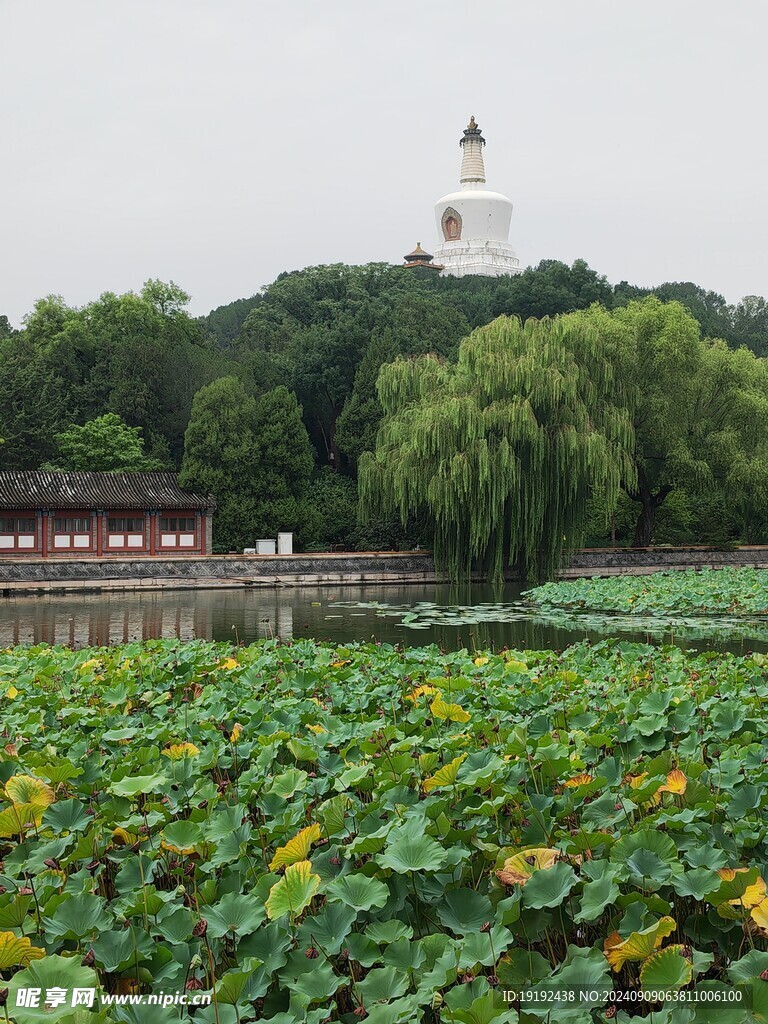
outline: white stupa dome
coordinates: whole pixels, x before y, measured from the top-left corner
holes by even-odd
[[[463,150],[460,177],[461,188],[442,197],[435,205],[435,212],[438,235],[441,241],[434,253],[435,261],[444,265],[443,273],[458,276],[473,274],[495,276],[520,273],[520,263],[508,240],[512,213],[512,202],[502,194],[485,188],[485,171],[482,151],[485,141],[473,116],[460,141]]]

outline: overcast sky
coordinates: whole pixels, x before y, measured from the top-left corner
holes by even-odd
[[[473,113],[484,132],[488,185],[514,200],[511,239],[524,267],[545,258],[585,259],[611,280],[647,284],[690,279],[735,301],[745,294],[768,294],[768,135],[766,131],[768,5],[762,0],[646,0],[639,4],[610,0],[312,0],[0,0],[0,308],[16,325],[39,297],[55,292],[78,306],[107,291],[138,289],[149,276],[174,281],[190,292],[195,314],[257,291],[282,271],[331,262],[399,261],[417,240],[431,250],[437,243],[432,204],[458,184],[460,133]]]

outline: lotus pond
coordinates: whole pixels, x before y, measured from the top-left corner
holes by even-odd
[[[28,993],[92,988],[104,996],[156,992],[214,993],[213,1004],[194,1008],[195,1023],[233,1024],[240,1021],[501,1024],[646,1019],[655,1023],[762,1021],[768,1013],[768,717],[767,659],[611,642],[575,645],[564,652],[443,653],[437,648],[266,640],[245,648],[221,643],[158,641],[74,652],[63,647],[18,647],[0,653],[0,992],[10,1021],[90,1023],[179,1020],[184,1007],[30,1005]],[[642,991],[669,995],[663,1004],[639,997]],[[622,1006],[601,995],[610,990],[625,994]]]
[[[565,609],[576,611],[586,610],[638,616],[672,615],[677,616],[696,615],[726,617],[753,616],[764,623],[768,620],[768,570],[749,567],[734,567],[718,569],[691,569],[683,571],[661,571],[642,576],[627,575],[551,582],[529,591],[525,595],[530,605],[546,611]]]
[[[672,643],[690,647],[728,649],[738,653],[768,649],[768,621],[765,616],[724,603],[716,614],[699,606],[667,602],[658,583],[660,601],[630,602],[626,600],[602,608],[594,604],[584,607],[584,589],[594,595],[598,586],[609,588],[637,587],[640,594],[663,575],[667,591],[674,583],[673,573],[653,576],[571,581],[543,587],[541,601],[522,595],[519,585],[455,587],[439,584],[362,586],[356,585],[296,588],[184,590],[186,591],[0,597],[0,646],[42,642],[80,647],[154,638],[202,639],[239,642],[278,637],[285,639],[308,637],[345,644],[364,639],[395,643],[437,644],[445,649],[504,648],[561,649],[584,639],[599,640],[609,636],[635,641]],[[702,588],[701,573],[678,573],[681,596]],[[712,588],[717,593],[720,573]],[[555,604],[555,593],[563,599]]]

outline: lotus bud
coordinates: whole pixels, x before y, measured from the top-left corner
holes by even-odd
[[[189,968],[191,972],[203,966],[203,961],[199,954],[196,954],[191,958]]]
[[[317,948],[313,946],[309,946],[305,951],[305,957],[308,959],[315,959],[319,957],[319,952]]]
[[[186,894],[186,890],[185,886],[181,885],[178,885],[174,893],[178,896],[183,896]]]
[[[95,959],[95,954],[93,949],[91,947],[83,957],[81,961],[81,965],[85,967],[90,967],[94,965]]]
[[[0,1007],[6,1007],[9,991],[9,990],[6,986],[5,988],[0,989]]]

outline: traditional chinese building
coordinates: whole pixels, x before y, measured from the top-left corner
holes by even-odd
[[[65,556],[144,556],[182,554],[208,555],[212,550],[211,526],[215,502],[212,496],[192,493],[181,489],[174,473],[166,472],[132,473],[17,471],[0,470],[0,556],[60,557]]]
[[[436,203],[435,210],[438,235],[442,243],[435,249],[434,259],[443,266],[442,273],[453,276],[476,275],[496,276],[521,273],[520,263],[512,246],[508,241],[513,204],[505,195],[487,189],[483,153],[486,142],[473,116],[459,143],[462,149],[462,159],[460,173],[460,190],[445,195]]]
[[[415,249],[404,257],[404,267],[410,269],[425,268],[431,270],[440,271],[443,269],[442,265],[434,263],[432,254],[428,253],[421,247],[421,243],[417,242]]]

